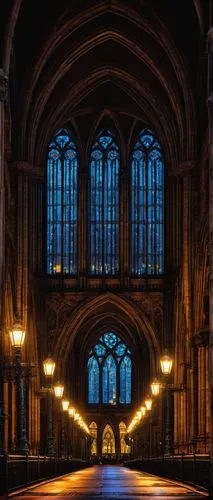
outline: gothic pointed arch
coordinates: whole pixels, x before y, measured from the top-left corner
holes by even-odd
[[[88,403],[97,403],[114,405],[119,404],[130,404],[132,397],[132,362],[130,349],[123,342],[114,332],[107,332],[100,336],[97,344],[94,345],[89,354],[87,366],[88,388]]]
[[[58,273],[67,274],[76,274],[77,270],[77,213],[78,179],[78,154],[76,145],[67,129],[64,128],[59,130],[49,144],[48,150],[47,169],[47,255],[46,269],[48,274],[54,274]]]
[[[108,423],[103,430],[102,439],[102,455],[115,455],[115,437],[114,432],[112,428]]]
[[[90,274],[98,275],[102,274],[113,275],[119,273],[119,197],[120,199],[119,186],[120,154],[118,146],[114,137],[110,130],[102,130],[98,135],[91,149],[89,163],[88,222],[88,239],[89,255],[88,270]]]
[[[131,270],[133,274],[142,275],[161,275],[164,270],[164,171],[164,161],[161,147],[150,129],[143,129],[132,148],[130,164],[131,174],[131,197],[130,204],[131,234]]]

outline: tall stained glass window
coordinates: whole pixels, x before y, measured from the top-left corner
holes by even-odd
[[[88,373],[88,403],[99,403],[116,405],[117,404],[131,404],[132,382],[132,367],[131,352],[118,336],[112,332],[108,332],[100,337],[98,342],[92,349],[89,354],[87,367]]]
[[[89,272],[92,274],[109,274],[113,275],[119,272],[119,178],[120,156],[119,149],[111,132],[107,130],[100,133],[97,138],[91,150],[89,168],[89,209],[88,213],[89,219]]]
[[[158,275],[163,273],[164,269],[164,162],[161,148],[150,129],[144,129],[140,135],[132,150],[131,159],[131,225],[132,229],[131,233],[131,261],[132,273],[140,275]]]
[[[50,274],[62,273],[69,274],[75,274],[77,271],[77,208],[78,174],[78,156],[76,146],[69,133],[66,129],[60,129],[57,133],[49,145],[48,151],[47,172],[47,272]]]

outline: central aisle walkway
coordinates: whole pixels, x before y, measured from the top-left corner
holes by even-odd
[[[152,476],[141,472],[130,470],[124,467],[106,465],[104,466],[99,465],[90,468],[75,472],[50,482],[27,490],[19,495],[21,497],[35,500],[35,496],[48,497],[49,500],[51,496],[60,498],[85,499],[89,500],[95,498],[120,500],[121,499],[135,499],[156,498],[163,497],[167,499],[172,498],[187,498],[193,499],[198,498],[200,499],[204,496],[186,486],[179,485],[170,481],[165,480],[156,476]]]

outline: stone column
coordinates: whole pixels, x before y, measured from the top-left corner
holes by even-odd
[[[4,133],[5,111],[5,105],[7,104],[8,94],[8,78],[4,71],[0,68],[0,354],[3,349],[2,341],[3,337],[1,327],[2,329],[2,310],[3,300],[4,266],[5,244],[5,197],[4,174],[4,157],[5,159],[4,150]],[[4,451],[5,445],[5,421],[4,398],[4,384],[3,379],[0,382],[0,452]]]
[[[0,298],[0,317],[1,319],[2,305],[2,299],[3,295],[2,291],[3,285],[4,256],[5,252],[4,230],[5,216],[5,197],[4,174],[4,132],[5,110],[5,106],[7,102],[8,94],[8,77],[1,68],[0,70]]]
[[[208,53],[209,71],[208,78],[209,82],[208,95],[209,127],[209,255],[210,277],[210,286],[209,290],[210,296],[210,316],[209,349],[209,374],[210,396],[210,463],[211,461],[210,470],[210,489],[209,487],[210,494],[213,494],[213,27],[210,28],[208,35]]]

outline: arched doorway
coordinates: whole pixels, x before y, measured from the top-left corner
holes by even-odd
[[[131,450],[130,446],[126,443],[125,438],[126,432],[126,425],[124,422],[120,422],[119,426],[120,444],[120,451],[121,457],[124,457],[130,454]]]
[[[91,456],[96,457],[97,455],[97,425],[93,420],[89,426],[90,431],[93,441],[92,440],[91,451]]]
[[[106,459],[110,459],[110,460],[115,457],[115,438],[114,433],[112,428],[108,423],[103,430],[102,439],[102,457]]]

